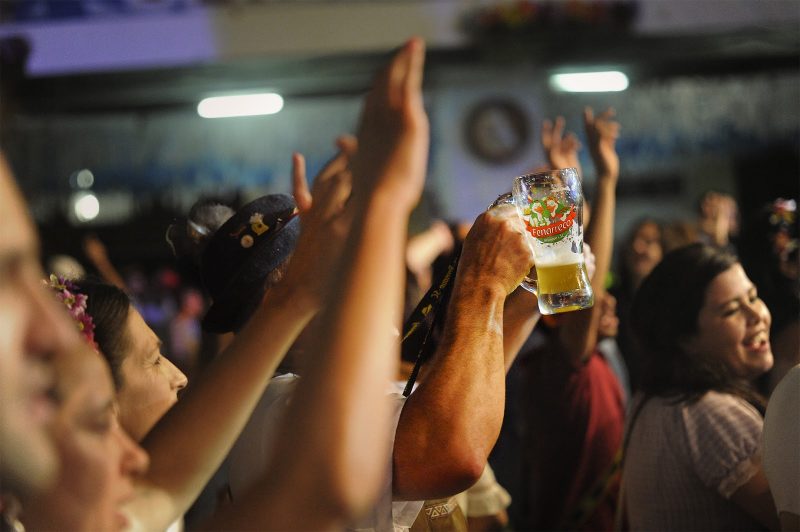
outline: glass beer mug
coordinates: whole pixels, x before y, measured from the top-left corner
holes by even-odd
[[[583,245],[583,198],[580,179],[575,168],[566,168],[539,173],[522,175],[514,180],[512,193],[501,196],[493,205],[513,204],[524,224],[526,239],[531,247],[536,265],[536,279],[525,278],[521,286],[537,295],[539,308],[542,314],[553,314],[588,308],[594,304],[594,296],[584,262]]]

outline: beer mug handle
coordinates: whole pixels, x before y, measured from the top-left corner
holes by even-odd
[[[500,195],[487,209],[488,210],[501,205],[510,205],[514,206],[516,205],[513,194],[514,193],[508,192]],[[538,296],[538,286],[537,279],[526,276],[521,283],[520,286],[526,290]]]

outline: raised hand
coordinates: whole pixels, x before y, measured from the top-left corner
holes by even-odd
[[[96,236],[92,235],[87,235],[83,241],[83,250],[86,256],[93,264],[104,263],[108,261],[108,257],[107,250],[103,242]]]
[[[581,171],[578,157],[578,153],[581,147],[580,143],[574,133],[570,133],[564,136],[565,119],[560,115],[555,121],[545,120],[542,125],[541,136],[541,140],[544,151],[550,165],[556,169],[573,167],[577,169],[580,175]]]
[[[341,180],[337,175],[347,170],[351,158],[355,155],[358,145],[357,140],[349,135],[342,135],[335,141],[339,151],[320,171],[314,180],[314,194],[309,190],[306,175],[306,165],[304,156],[299,153],[293,154],[292,163],[292,177],[293,193],[301,218],[305,218],[309,214],[315,193],[322,193],[320,189],[328,187],[331,181]]]
[[[488,210],[477,218],[465,241],[459,266],[458,274],[462,281],[477,286],[485,286],[496,287],[505,296],[514,291],[534,265],[532,252],[524,236],[522,224],[513,206],[503,205]]]
[[[357,150],[357,140],[351,136],[342,136],[336,140],[340,151],[322,168],[314,180],[312,189],[309,190],[306,178],[306,168],[304,156],[298,153],[293,154],[293,192],[301,221],[301,232],[286,277],[292,283],[305,287],[307,292],[319,299],[330,284],[330,276],[339,260],[343,243],[353,217],[343,208],[351,194],[352,178],[349,168],[350,160]]]
[[[408,41],[376,79],[365,102],[358,131],[359,150],[353,160],[354,200],[360,201],[371,196],[371,191],[378,190],[392,197],[396,203],[409,210],[415,206],[422,192],[428,155],[429,133],[429,122],[423,106],[422,83],[425,50],[423,40],[415,38]]]
[[[125,281],[122,276],[110,260],[105,244],[95,235],[87,235],[83,241],[83,250],[86,256],[98,271],[104,280],[124,290],[128,290]]]
[[[615,142],[619,135],[620,124],[614,120],[615,110],[610,108],[596,116],[591,107],[586,107],[584,111],[584,122],[591,155],[596,168],[597,174],[600,179],[606,178],[615,179],[619,177],[619,158],[615,148]]]

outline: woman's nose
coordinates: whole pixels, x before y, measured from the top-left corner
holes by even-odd
[[[766,322],[769,318],[769,312],[765,304],[759,299],[752,303],[748,302],[745,306],[747,313],[748,322],[753,323],[758,323],[762,321]]]
[[[170,366],[171,374],[171,384],[173,389],[179,390],[185,388],[188,382],[188,379],[184,373],[176,366],[170,361],[168,361]]]

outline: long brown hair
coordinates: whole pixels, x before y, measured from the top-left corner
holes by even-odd
[[[738,259],[730,254],[704,244],[693,244],[669,252],[644,281],[635,295],[632,308],[633,328],[642,347],[641,391],[650,396],[673,396],[679,401],[695,401],[709,391],[729,393],[742,397],[763,413],[764,401],[748,384],[741,381],[721,359],[687,352],[684,342],[697,332],[699,313],[704,304],[707,289],[715,278],[738,263]]]

